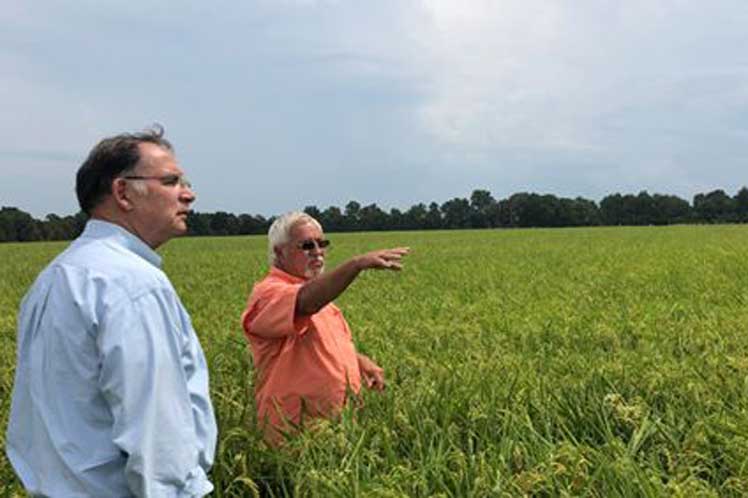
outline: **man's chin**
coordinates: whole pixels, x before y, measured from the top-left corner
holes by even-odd
[[[188,229],[187,225],[186,220],[180,220],[175,224],[174,231],[174,235],[177,236],[183,235],[187,233]]]
[[[317,277],[323,273],[324,271],[324,265],[320,267],[311,268],[307,268],[304,273],[305,278],[309,279]]]

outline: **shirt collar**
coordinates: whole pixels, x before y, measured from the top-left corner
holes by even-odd
[[[87,223],[84,231],[81,236],[87,238],[105,240],[110,241],[138,255],[156,267],[160,269],[162,264],[162,258],[144,242],[138,237],[119,225],[98,219],[90,219]]]
[[[295,276],[288,273],[284,271],[273,265],[270,268],[270,275],[281,279],[289,283],[304,283],[308,279]]]

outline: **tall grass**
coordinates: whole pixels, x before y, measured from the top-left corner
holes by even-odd
[[[252,388],[252,369],[238,320],[251,285],[266,272],[265,238],[180,239],[164,247],[165,267],[192,316],[210,364],[212,397],[219,420],[220,442],[212,476],[218,496],[420,496],[598,496],[745,496],[748,492],[748,229],[738,226],[333,234],[332,265],[356,253],[380,247],[408,245],[413,249],[403,273],[371,272],[363,275],[337,302],[347,316],[359,348],[386,368],[388,387],[383,394],[366,393],[365,406],[292,441],[282,452],[266,447],[256,426]],[[0,298],[0,423],[6,424],[15,353],[15,313],[21,297],[39,269],[65,245],[55,244],[0,245],[2,280]],[[0,495],[21,492],[4,455],[0,459]]]

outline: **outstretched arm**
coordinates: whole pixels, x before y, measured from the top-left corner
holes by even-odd
[[[369,269],[382,269],[398,271],[402,269],[402,258],[410,251],[406,246],[392,249],[380,250],[353,257],[331,271],[323,274],[306,282],[300,289],[297,295],[296,308],[296,315],[312,315],[339,296],[355,279],[361,271]]]

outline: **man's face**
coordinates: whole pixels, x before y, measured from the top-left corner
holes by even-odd
[[[319,246],[319,241],[324,239],[323,232],[313,224],[307,223],[294,225],[290,232],[290,241],[279,250],[276,262],[279,268],[290,274],[301,278],[310,279],[316,277],[324,271],[325,250]],[[306,250],[300,246],[312,246]]]
[[[196,198],[192,189],[174,180],[181,179],[184,174],[183,170],[179,167],[173,154],[162,147],[149,143],[141,143],[139,146],[141,157],[131,176],[144,177],[148,178],[126,180],[130,182],[147,182],[147,193],[133,192],[133,205],[132,218],[137,234],[153,248],[157,247],[175,236],[183,234],[187,231],[186,220],[191,204]]]

